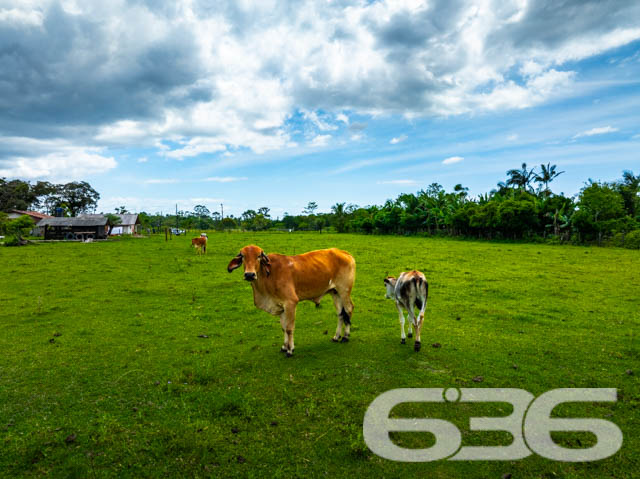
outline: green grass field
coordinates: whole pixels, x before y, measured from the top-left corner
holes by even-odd
[[[372,477],[499,478],[511,472],[513,478],[631,478],[640,475],[640,253],[630,250],[391,237],[318,234],[210,233],[208,255],[196,257],[188,237],[133,239],[86,244],[72,243],[46,244],[0,250],[0,476],[111,477],[183,476],[188,477]],[[363,415],[371,401],[384,391],[401,387],[510,387],[526,389],[536,396],[550,389],[564,387],[618,387],[618,402],[561,406],[559,414],[603,418],[617,423],[624,435],[624,446],[614,457],[591,463],[558,463],[534,455],[518,461],[398,463],[379,458],[368,450],[362,438]],[[255,242],[267,251],[291,254],[332,246],[351,251],[357,262],[351,343],[337,344],[329,341],[337,323],[330,297],[317,309],[309,301],[298,305],[294,358],[278,353],[283,339],[278,319],[254,308],[250,285],[242,280],[241,269],[229,275],[225,266],[243,245]],[[424,271],[431,285],[420,353],[413,352],[412,340],[401,346],[396,308],[384,295],[383,276],[414,268]],[[394,414],[427,414],[454,422],[463,433],[463,445],[499,445],[511,442],[507,433],[469,432],[469,416],[507,415],[511,408],[504,404],[402,404]],[[398,445],[426,447],[434,442],[429,434],[393,433]],[[563,433],[553,437],[566,447],[584,447],[595,442],[587,433]]]

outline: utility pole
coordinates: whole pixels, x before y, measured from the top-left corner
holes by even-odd
[[[224,219],[224,216],[223,203],[219,204],[221,205],[221,219]]]
[[[176,228],[179,228],[178,213],[178,207],[176,203]]]

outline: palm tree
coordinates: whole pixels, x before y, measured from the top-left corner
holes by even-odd
[[[633,190],[637,191],[640,187],[640,173],[638,176],[634,176],[633,172],[629,170],[625,170],[623,173],[623,181],[626,186]]]
[[[528,189],[531,182],[534,178],[536,174],[535,169],[528,170],[526,163],[522,163],[521,169],[512,169],[507,171],[507,174],[509,177],[506,183],[507,186],[515,186],[520,189]]]
[[[618,189],[622,196],[625,204],[625,208],[631,217],[634,218],[640,213],[640,196],[637,194],[640,193],[640,174],[636,176],[629,170],[625,170],[623,173],[623,180]]]
[[[541,164],[541,174],[535,174],[535,181],[539,183],[543,183],[545,187],[544,192],[549,192],[548,184],[565,171],[557,172],[556,169],[556,165],[551,165],[549,162],[547,165]]]
[[[334,216],[334,221],[336,229],[339,233],[345,232],[346,226],[346,219],[345,202],[341,203],[337,203],[331,207],[332,212]]]

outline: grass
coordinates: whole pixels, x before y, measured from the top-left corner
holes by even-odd
[[[209,233],[209,254],[198,257],[190,247],[190,237],[130,239],[89,244],[59,243],[0,250],[0,476],[109,477],[183,476],[188,477],[374,477],[499,477],[510,472],[514,478],[636,477],[640,466],[640,340],[640,254],[630,250],[353,235]],[[398,387],[516,387],[537,395],[558,387],[618,387],[619,402],[561,406],[559,414],[605,418],[618,424],[624,435],[623,448],[613,457],[592,463],[559,463],[534,455],[518,461],[395,463],[373,455],[362,440],[362,420],[369,403],[382,392]],[[268,252],[297,253],[335,245],[352,253],[357,262],[352,341],[344,345],[330,342],[337,321],[329,297],[318,310],[308,301],[298,306],[295,357],[288,359],[278,352],[282,337],[278,319],[254,308],[249,284],[225,270],[229,260],[247,243],[256,243]],[[423,351],[414,353],[411,342],[401,346],[395,305],[384,297],[383,276],[414,268],[424,271],[430,282],[430,299],[422,335]],[[394,415],[427,414],[454,422],[463,433],[463,445],[506,445],[511,441],[507,433],[469,432],[468,417],[509,414],[510,406],[499,404],[400,405]],[[594,444],[588,433],[554,433],[555,440],[570,448]],[[396,443],[425,448],[434,441],[428,434],[392,433]]]

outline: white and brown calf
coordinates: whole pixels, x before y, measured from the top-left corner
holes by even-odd
[[[405,320],[403,309],[407,309],[408,317],[411,321],[409,325],[409,337],[412,337],[412,325],[415,329],[416,335],[416,339],[414,343],[414,350],[419,351],[421,347],[421,329],[423,324],[428,295],[428,283],[423,272],[415,271],[402,272],[398,278],[389,276],[384,279],[386,290],[386,298],[395,300],[396,306],[398,310],[401,329],[401,344],[406,344],[405,328],[404,327]],[[415,308],[419,309],[418,317],[416,319]]]

